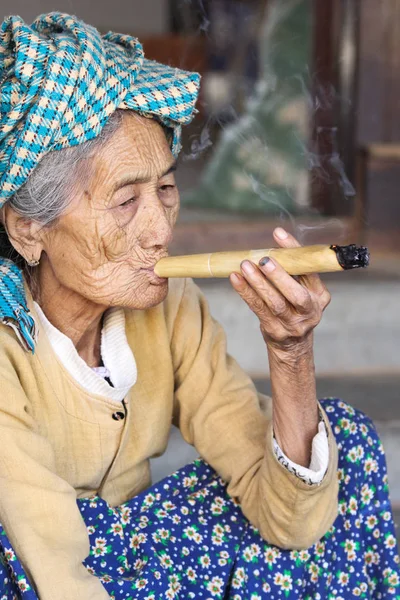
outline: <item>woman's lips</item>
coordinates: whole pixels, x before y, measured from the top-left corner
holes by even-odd
[[[154,271],[154,266],[152,267],[147,268],[143,268],[141,269],[147,273],[148,273],[149,279],[151,283],[151,284],[155,285],[159,285],[159,286],[164,284],[167,282],[167,278],[162,278],[157,275]]]

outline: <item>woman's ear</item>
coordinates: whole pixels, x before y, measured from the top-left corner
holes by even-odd
[[[41,237],[41,231],[43,226],[38,222],[19,215],[14,209],[6,204],[3,208],[1,214],[1,221],[5,228],[10,242],[18,253],[29,263],[33,263],[39,261],[43,248]]]

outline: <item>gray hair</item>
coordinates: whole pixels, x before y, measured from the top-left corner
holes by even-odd
[[[80,145],[51,152],[44,156],[27,181],[12,197],[7,203],[20,215],[28,219],[37,221],[44,226],[49,226],[61,216],[82,184],[87,180],[91,157],[111,139],[121,125],[124,111],[116,110],[111,116],[99,136]],[[21,267],[27,266],[23,258],[16,252],[8,238],[4,226],[0,224],[0,256],[14,260]]]
[[[48,226],[64,212],[80,184],[84,184],[88,174],[89,162],[84,167],[84,162],[91,158],[115,133],[122,123],[123,110],[117,110],[111,116],[99,136],[80,145],[51,152],[42,159],[27,181],[14,195],[9,201],[9,205],[20,215]]]

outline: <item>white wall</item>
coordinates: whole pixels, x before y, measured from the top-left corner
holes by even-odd
[[[71,13],[76,15],[104,32],[109,30],[140,35],[163,33],[168,30],[168,0],[0,0],[0,19],[9,14],[18,14],[29,23],[38,15],[45,12],[56,11]]]

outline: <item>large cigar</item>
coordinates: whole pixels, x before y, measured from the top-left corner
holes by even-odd
[[[155,266],[154,271],[159,277],[189,277],[198,278],[227,277],[234,272],[240,272],[240,266],[243,260],[249,260],[256,264],[265,256],[271,257],[278,263],[291,275],[303,275],[311,273],[323,273],[340,271],[369,266],[369,253],[367,247],[352,245],[345,246],[331,245],[317,245],[288,249],[281,248],[239,251],[169,257],[162,258]]]

